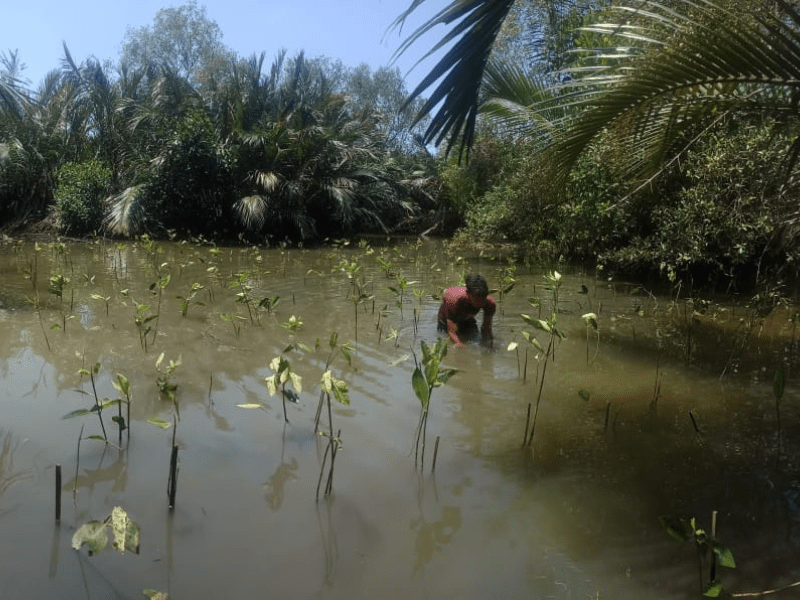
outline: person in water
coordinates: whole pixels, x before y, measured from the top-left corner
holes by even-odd
[[[451,340],[459,347],[463,347],[463,340],[468,340],[477,334],[477,326],[474,316],[483,309],[483,321],[481,329],[481,339],[483,344],[491,347],[493,339],[492,328],[492,320],[496,310],[496,304],[492,297],[488,295],[488,286],[486,280],[480,275],[466,275],[465,281],[466,285],[448,288],[443,292],[442,301],[438,315],[438,330],[447,332]]]

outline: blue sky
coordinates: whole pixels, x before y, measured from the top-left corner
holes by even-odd
[[[374,69],[387,64],[403,39],[396,33],[386,34],[387,28],[409,4],[409,0],[198,0],[198,6],[205,6],[208,18],[217,22],[223,33],[223,43],[244,57],[265,51],[268,61],[283,47],[292,55],[304,49],[308,57],[323,55],[342,60],[345,65],[356,66],[364,61]],[[59,67],[63,55],[62,42],[66,42],[72,56],[78,63],[92,55],[101,61],[108,59],[116,60],[127,28],[151,25],[159,9],[184,4],[178,0],[77,0],[73,2],[62,0],[3,0],[0,28],[0,51],[19,50],[20,58],[28,67],[23,74],[36,86],[48,71]],[[430,48],[443,30],[413,47],[395,63],[404,75]],[[404,29],[404,35],[445,4],[448,0],[428,0]],[[413,69],[406,82],[409,91],[423,78],[433,63],[429,61]]]

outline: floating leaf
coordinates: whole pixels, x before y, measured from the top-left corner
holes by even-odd
[[[106,529],[106,523],[103,521],[89,521],[79,527],[73,536],[72,541],[72,545],[73,549],[78,550],[84,545],[88,546],[90,554],[99,552],[106,548],[108,543],[108,537]]]
[[[517,349],[518,347],[518,343],[513,341],[509,343],[507,347],[507,351],[513,351]]]
[[[90,440],[94,440],[106,442],[107,440],[103,436],[99,435],[91,435],[84,439]]]
[[[578,394],[582,400],[587,401],[591,400],[590,399],[590,392],[587,391],[583,389],[582,389],[580,390],[579,390]]]
[[[114,537],[113,547],[123,553],[127,550],[139,554],[140,540],[140,530],[138,524],[128,517],[127,513],[120,506],[115,506],[110,517],[110,522]]]
[[[164,429],[168,429],[171,425],[170,423],[156,417],[152,417],[148,419],[148,422],[160,428]]]
[[[240,408],[247,409],[258,409],[263,408],[263,405],[258,403],[243,403],[241,404],[237,404],[236,406]]]

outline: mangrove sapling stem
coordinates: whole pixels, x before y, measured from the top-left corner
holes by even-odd
[[[82,424],[77,445],[76,462],[76,470],[73,488],[73,500],[77,499],[76,498],[77,492],[77,486],[79,470],[80,451],[80,447],[83,433],[84,429],[84,424]]]
[[[607,431],[608,427],[610,410],[610,405],[611,405],[610,401],[607,401],[607,404],[605,414],[604,426],[603,430],[604,436]]]
[[[694,431],[698,434],[702,434],[701,430],[700,430],[696,421],[695,417],[691,411],[688,412],[689,416],[693,425]]]
[[[716,553],[711,551],[710,579],[709,580],[712,584],[716,578],[716,565],[717,567]],[[712,523],[711,532],[712,538],[716,538],[716,531],[717,517],[718,511],[714,510],[712,513]]]
[[[60,522],[61,514],[61,492],[60,494],[62,477],[61,465],[58,463],[55,467],[55,518],[56,522]]]
[[[178,446],[173,445],[172,447],[170,461],[170,473],[168,483],[168,490],[169,508],[174,508],[175,504],[177,481],[177,479]]]
[[[542,370],[542,374],[539,387],[530,434],[527,445],[530,447],[533,440],[538,413],[545,379],[547,366],[549,361],[548,359],[552,348],[555,335],[551,334],[550,340],[545,357],[544,364]]]
[[[331,440],[332,447],[331,448],[331,459],[325,493],[326,497],[332,493],[332,486],[335,463],[335,459],[338,451],[339,443],[339,439],[341,434],[341,430],[338,430],[336,438]]]
[[[440,440],[440,436],[437,436],[435,442],[434,452],[432,464],[431,473],[434,473],[435,471],[437,457]]]
[[[524,448],[526,444],[527,440],[528,430],[530,422],[531,409],[532,407],[529,401],[527,408],[527,412],[525,428],[523,439],[522,447]]]
[[[98,397],[94,379],[93,375],[94,371],[94,367],[89,370],[90,378],[96,404],[97,412],[104,438],[107,444],[108,440],[102,417],[102,408]]]
[[[324,472],[324,468],[326,463],[328,454],[331,448],[331,444],[330,439],[327,445],[326,444],[325,452],[323,456],[323,459],[317,485],[316,492],[316,499],[318,500],[319,496],[319,492]]]
[[[178,448],[176,444],[176,436],[177,422],[175,417],[173,417],[173,428],[172,445],[170,459],[170,466],[168,484],[168,496],[169,508],[174,508],[177,484]]]

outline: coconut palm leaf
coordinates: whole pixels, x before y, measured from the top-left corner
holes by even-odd
[[[141,202],[144,185],[140,185],[132,186],[115,195],[108,198],[106,202],[110,207],[105,223],[106,228],[111,234],[129,236],[143,232],[145,215]]]
[[[782,126],[797,129],[800,123],[796,100],[800,95],[800,15],[793,3],[784,0],[768,3],[752,0],[741,0],[731,9],[725,0],[680,0],[669,4],[645,0],[634,4],[615,7],[618,20],[594,25],[591,30],[622,37],[627,40],[652,41],[641,56],[624,56],[620,63],[610,69],[604,65],[569,84],[575,89],[586,112],[547,150],[557,178],[563,179],[582,152],[597,139],[609,133],[625,151],[624,171],[647,177],[656,172],[698,132],[719,120],[721,115],[740,116],[771,116]]]
[[[439,24],[453,26],[444,36],[420,61],[452,43],[451,47],[416,88],[410,94],[406,104],[411,102],[438,81],[437,86],[416,117],[417,121],[434,110],[441,102],[424,135],[424,144],[433,143],[438,145],[447,138],[447,149],[449,153],[461,134],[462,138],[459,154],[466,148],[468,153],[473,140],[477,115],[479,94],[484,70],[493,45],[514,0],[452,0],[449,4],[411,34],[400,46],[394,56],[402,54],[415,42]],[[408,9],[397,18],[392,27],[399,29],[411,13],[421,5],[424,0],[414,0]]]

